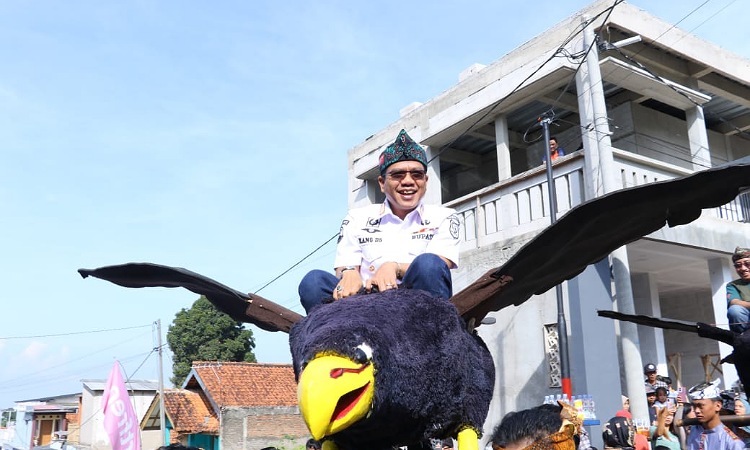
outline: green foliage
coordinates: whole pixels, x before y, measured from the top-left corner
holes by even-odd
[[[255,356],[252,351],[255,346],[252,331],[244,329],[241,322],[235,321],[225,314],[218,310],[202,295],[189,309],[183,309],[177,313],[167,333],[167,342],[173,354],[173,376],[171,380],[174,386],[181,386],[190,371],[193,361],[215,361],[256,362]]]

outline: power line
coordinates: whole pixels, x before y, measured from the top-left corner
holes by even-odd
[[[464,136],[470,131],[479,123],[496,110],[507,99],[515,93],[530,79],[540,71],[551,61],[558,56],[560,49],[564,47],[577,35],[584,32],[585,26],[568,36],[553,54],[548,57],[544,62],[525,78],[505,96],[496,103],[484,114],[478,118],[462,133],[453,139],[447,144],[443,145],[433,157],[427,162],[429,163],[454,144],[459,139]],[[612,6],[601,12],[587,23],[586,27],[603,14],[607,14],[603,22],[604,24],[608,20],[615,7],[625,0],[615,0]],[[592,49],[590,47],[587,53]],[[583,60],[579,65],[585,60],[585,56]]]
[[[707,22],[712,19],[717,15],[722,12],[737,1],[738,0],[732,0],[723,7],[691,29],[688,33],[692,33],[695,30],[700,27]]]
[[[256,294],[260,291],[274,282],[293,269],[315,253],[339,235],[336,233],[327,240],[294,264],[279,275],[274,278],[253,293]]]
[[[0,340],[27,339],[37,338],[56,337],[86,334],[104,333],[105,332],[119,331],[149,327],[151,327],[151,323],[147,325],[144,325],[129,327],[109,329],[94,330],[86,331],[70,332],[54,334],[37,335],[19,336],[4,337],[0,337]]]

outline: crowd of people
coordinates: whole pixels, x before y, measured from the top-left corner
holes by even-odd
[[[666,392],[666,398],[657,394],[650,407],[654,412],[654,420],[649,422],[634,420],[629,410],[629,397],[623,396],[623,408],[604,424],[602,436],[605,449],[641,450],[736,450],[750,448],[750,426],[741,424],[731,425],[722,422],[723,416],[732,415],[744,416],[750,410],[750,406],[745,395],[734,390],[722,391],[719,387],[719,379],[713,382],[696,384],[686,392],[671,390],[671,386],[658,386],[659,393]],[[491,446],[495,450],[594,450],[582,421],[574,408],[562,401],[556,405],[545,404],[529,409],[508,413],[494,431],[491,438]],[[668,385],[670,380],[660,377],[657,380]]]
[[[629,411],[629,399],[623,395],[623,409],[604,425],[603,439],[606,448],[630,448],[638,450],[730,450],[750,448],[750,426],[742,424],[727,424],[726,415],[745,416],[750,410],[746,395],[740,385],[730,390],[721,390],[719,386],[720,380],[697,384],[686,391],[682,389],[674,390],[670,378],[656,375],[656,365],[648,364],[644,367],[646,395],[650,416],[646,427],[641,428],[633,419]]]

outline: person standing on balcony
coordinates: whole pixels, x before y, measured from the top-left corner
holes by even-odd
[[[549,145],[549,151],[550,157],[553,162],[559,157],[565,155],[565,152],[563,148],[559,146],[558,142],[557,137],[554,136],[550,138]],[[546,162],[546,158],[547,157],[543,158],[543,163]]]
[[[732,255],[732,259],[735,270],[739,278],[735,280],[728,282],[726,286],[727,304],[727,315],[729,322],[730,330],[741,333],[750,328],[750,248],[737,247]]]
[[[428,181],[426,151],[411,139],[405,130],[401,130],[396,140],[383,151],[379,159],[379,185],[386,198],[383,203],[350,210],[341,225],[334,264],[335,274],[320,270],[314,270],[305,275],[298,288],[301,302],[307,313],[326,300],[337,300],[363,292],[383,291],[400,287],[422,289],[444,299],[452,297],[452,283],[450,271],[458,266],[459,220],[453,209],[422,203]]]

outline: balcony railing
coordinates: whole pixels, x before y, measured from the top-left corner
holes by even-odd
[[[467,250],[497,242],[507,241],[525,234],[538,231],[550,224],[549,202],[545,166],[540,166],[445,204],[455,209],[461,218],[461,250]],[[671,179],[693,173],[686,169],[631,153],[614,149],[614,165],[619,175],[617,181],[619,188],[631,187]],[[583,152],[576,152],[557,160],[553,166],[557,201],[558,217],[585,200],[584,160]],[[712,214],[718,218],[736,222],[748,222],[750,218],[750,192],[745,192],[728,204],[714,209]]]

